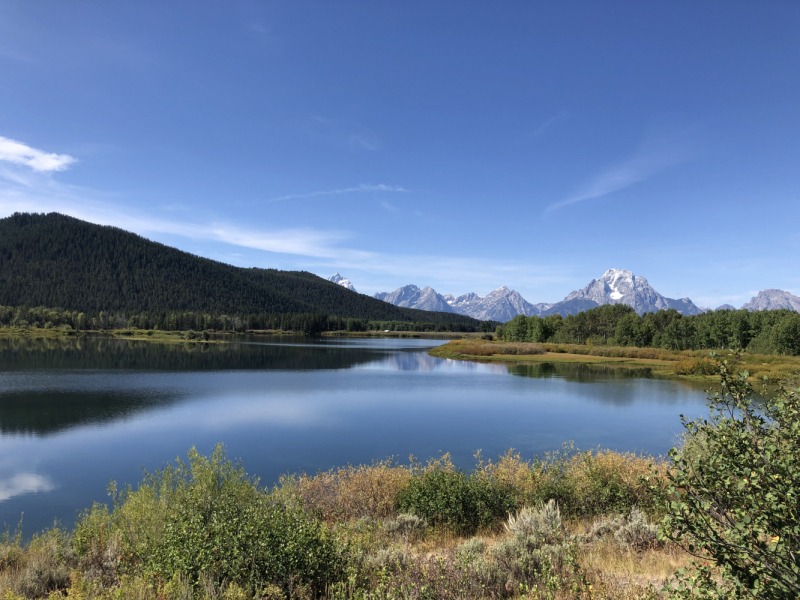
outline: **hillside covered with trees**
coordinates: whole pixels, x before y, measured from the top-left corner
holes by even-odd
[[[570,344],[582,344],[589,343],[598,345],[650,347],[674,350],[739,349],[761,354],[800,355],[800,313],[788,310],[759,311],[735,310],[718,310],[691,316],[684,316],[673,309],[639,316],[632,308],[621,304],[601,306],[575,315],[538,317],[518,316],[496,330],[500,338],[514,342],[542,342]]]
[[[321,315],[333,318],[432,324],[460,330],[476,330],[481,322],[462,315],[401,308],[349,290],[307,272],[237,267],[190,254],[114,227],[97,225],[59,214],[16,214],[0,220],[0,305],[22,307],[47,306],[97,315],[91,318],[107,320],[112,313],[115,321],[141,315],[142,325],[163,322],[164,328],[169,328],[170,315],[191,313],[195,322],[200,314],[243,320],[250,318],[254,325],[275,324],[285,315]]]

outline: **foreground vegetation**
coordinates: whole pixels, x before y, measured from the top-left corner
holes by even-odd
[[[681,351],[649,348],[596,346],[590,345],[517,343],[473,338],[464,340],[454,340],[432,349],[428,353],[433,356],[458,360],[472,360],[513,364],[546,362],[551,363],[576,363],[608,367],[641,368],[656,376],[667,377],[685,377],[711,381],[715,379],[718,369],[717,363],[706,350],[687,350]],[[771,354],[767,355],[729,351],[721,353],[736,361],[739,368],[745,369],[753,376],[766,377],[771,385],[776,385],[800,370],[800,357]]]
[[[71,533],[55,527],[24,544],[21,535],[8,533],[0,545],[0,598],[72,598],[78,599],[301,598],[359,599],[606,598],[630,599],[740,597],[787,599],[800,595],[800,523],[797,512],[800,483],[800,397],[786,388],[756,413],[746,371],[735,374],[727,363],[720,363],[721,391],[711,398],[712,418],[686,423],[686,442],[663,459],[607,451],[581,452],[569,447],[540,459],[526,460],[512,450],[492,462],[477,454],[477,466],[469,473],[456,469],[447,455],[423,464],[415,460],[403,465],[389,459],[365,466],[348,466],[312,475],[285,476],[275,490],[264,489],[218,447],[208,459],[191,450],[187,459],[148,475],[136,489],[110,487],[114,509],[98,504],[84,513]]]

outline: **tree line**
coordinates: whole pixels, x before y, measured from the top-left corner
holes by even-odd
[[[789,310],[755,311],[739,310],[718,310],[690,316],[683,315],[672,309],[639,315],[627,305],[617,304],[603,306],[565,317],[554,315],[544,317],[519,315],[496,330],[498,337],[506,341],[648,347],[676,350],[735,349],[761,354],[800,355],[800,313]]]
[[[249,330],[280,330],[316,334],[326,331],[350,331],[354,332],[376,330],[427,332],[472,332],[487,329],[492,323],[475,321],[475,325],[462,322],[438,322],[380,321],[327,315],[323,313],[249,313],[217,314],[198,311],[78,311],[44,307],[18,307],[0,306],[0,326],[14,327],[61,328],[78,331],[124,329],[140,329],[170,331],[202,331],[243,332]]]

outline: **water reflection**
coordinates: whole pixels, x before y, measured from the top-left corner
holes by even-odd
[[[227,443],[231,456],[241,457],[247,469],[271,486],[284,472],[314,471],[348,463],[365,463],[388,455],[429,457],[450,451],[457,465],[470,469],[477,448],[491,457],[513,446],[529,457],[556,448],[571,439],[581,448],[602,447],[663,453],[672,445],[680,427],[679,414],[694,416],[705,413],[703,393],[683,383],[652,378],[642,371],[570,364],[507,365],[462,362],[433,358],[425,350],[442,342],[410,339],[283,339],[254,337],[237,339],[235,344],[169,344],[93,338],[60,340],[0,340],[0,523],[16,523],[24,510],[28,533],[50,524],[55,516],[69,526],[78,510],[106,499],[105,488],[111,478],[127,484],[140,480],[140,465],[154,470],[194,446],[206,454],[219,442]]]
[[[85,424],[97,425],[132,416],[137,413],[159,407],[167,406],[185,396],[174,390],[134,390],[116,388],[105,391],[94,391],[90,389],[71,391],[38,390],[0,391],[0,434],[14,434],[47,435]]]
[[[363,344],[347,345],[348,352],[339,352],[341,344],[280,343],[281,339],[270,340],[264,337],[261,343],[203,344],[199,343],[163,343],[105,338],[87,337],[83,338],[37,339],[0,339],[0,364],[3,371],[21,371],[47,369],[125,369],[155,371],[188,371],[288,369],[298,370],[344,369],[376,359],[375,349]]]

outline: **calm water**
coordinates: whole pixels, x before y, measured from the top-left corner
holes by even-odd
[[[229,345],[173,345],[105,339],[12,341],[0,339],[0,523],[17,524],[23,511],[27,534],[59,521],[71,525],[77,510],[108,499],[105,490],[110,479],[133,484],[141,478],[141,468],[156,469],[193,446],[207,454],[218,441],[226,443],[230,456],[243,458],[245,469],[272,484],[283,473],[304,470],[311,472],[342,464],[367,462],[390,455],[426,458],[450,451],[459,466],[471,467],[476,449],[491,457],[513,446],[527,456],[555,449],[571,439],[581,448],[601,447],[664,454],[681,431],[679,415],[698,416],[705,413],[704,394],[698,386],[640,376],[643,372],[562,364],[510,367],[434,359],[425,352],[442,341],[401,339],[359,339],[253,338]]]

